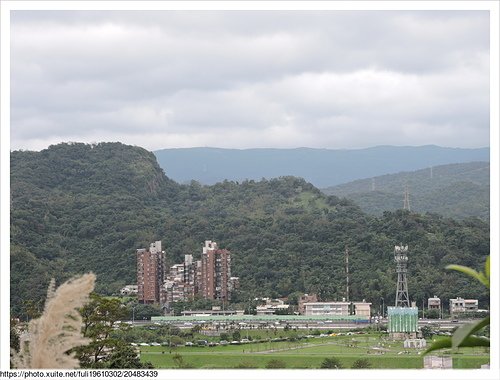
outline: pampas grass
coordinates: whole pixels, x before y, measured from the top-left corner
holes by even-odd
[[[29,323],[27,337],[21,337],[20,352],[15,354],[12,359],[12,363],[16,368],[63,369],[79,368],[79,362],[72,353],[68,355],[67,351],[74,347],[87,344],[89,341],[81,334],[82,318],[77,309],[82,307],[88,302],[90,292],[94,289],[95,279],[95,274],[89,273],[66,282],[56,289],[54,279],[49,286],[44,311],[40,318],[33,320]]]

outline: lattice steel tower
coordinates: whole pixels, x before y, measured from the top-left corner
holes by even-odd
[[[403,209],[406,210],[410,211],[411,210],[410,205],[410,195],[408,185],[405,185],[404,199],[403,202]]]
[[[408,250],[408,246],[403,246],[402,243],[398,246],[395,246],[394,251],[394,259],[396,263],[396,271],[398,275],[396,295],[395,304],[396,307],[410,307],[408,292],[407,277],[407,266],[408,258],[407,254]]]

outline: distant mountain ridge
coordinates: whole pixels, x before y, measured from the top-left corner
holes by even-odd
[[[322,190],[325,194],[348,198],[356,203],[366,212],[370,214],[380,215],[385,211],[394,211],[403,207],[403,197],[405,186],[409,189],[411,210],[419,213],[432,212],[455,218],[463,218],[471,216],[475,216],[487,221],[489,217],[490,173],[490,162],[471,162],[465,163],[444,165],[422,169],[417,171],[392,174],[362,179],[328,188]]]
[[[192,180],[205,184],[213,184],[225,180],[242,181],[246,179],[261,180],[291,175],[303,178],[317,187],[324,188],[364,178],[373,177],[396,172],[417,170],[426,167],[457,163],[480,161],[489,161],[490,148],[465,149],[461,148],[450,148],[428,145],[415,147],[409,146],[379,146],[365,149],[345,150],[319,149],[310,148],[278,149],[264,148],[252,149],[191,148],[162,149],[154,152],[160,166],[168,177],[180,183],[187,183]]]

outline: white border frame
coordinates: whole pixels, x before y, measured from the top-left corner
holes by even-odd
[[[486,380],[500,379],[499,362],[499,307],[497,295],[499,294],[499,236],[493,231],[499,231],[499,159],[499,71],[499,2],[494,0],[486,1],[142,1],[19,1],[5,0],[0,2],[1,54],[2,59],[0,75],[1,91],[1,116],[0,120],[1,144],[0,166],[1,170],[1,224],[0,291],[0,354],[0,370],[9,370],[9,335],[10,317],[9,310],[10,288],[10,12],[17,10],[208,10],[486,10],[490,12],[490,159],[491,166],[490,189],[490,247],[492,272],[498,275],[492,277],[491,292],[491,311],[492,315],[491,332],[491,370],[465,370],[437,371],[405,370],[382,371],[378,370],[336,371],[335,378],[355,379],[359,378],[382,379],[398,379],[403,376],[407,379],[441,379],[445,378],[462,379],[480,378]],[[204,379],[227,379],[236,377],[253,378],[251,371],[229,370],[189,371],[182,371],[183,378],[195,378],[202,375]],[[310,370],[273,370],[272,378],[302,379],[312,375]],[[315,370],[314,375],[316,379],[330,379],[334,373],[327,371]],[[177,370],[162,370],[160,377],[168,378],[181,375]],[[270,374],[260,370],[258,374]]]

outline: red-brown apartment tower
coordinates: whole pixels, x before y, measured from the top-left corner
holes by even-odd
[[[165,278],[165,252],[161,250],[161,241],[157,241],[150,244],[149,250],[145,249],[137,249],[137,274],[138,296],[138,302],[144,304],[158,304],[163,302],[163,285]]]
[[[229,280],[231,276],[231,263],[230,252],[225,249],[219,249],[216,242],[214,242],[207,240],[203,248],[201,263],[201,288],[200,290],[203,297],[207,299],[226,301],[231,300],[231,294],[229,288]]]

